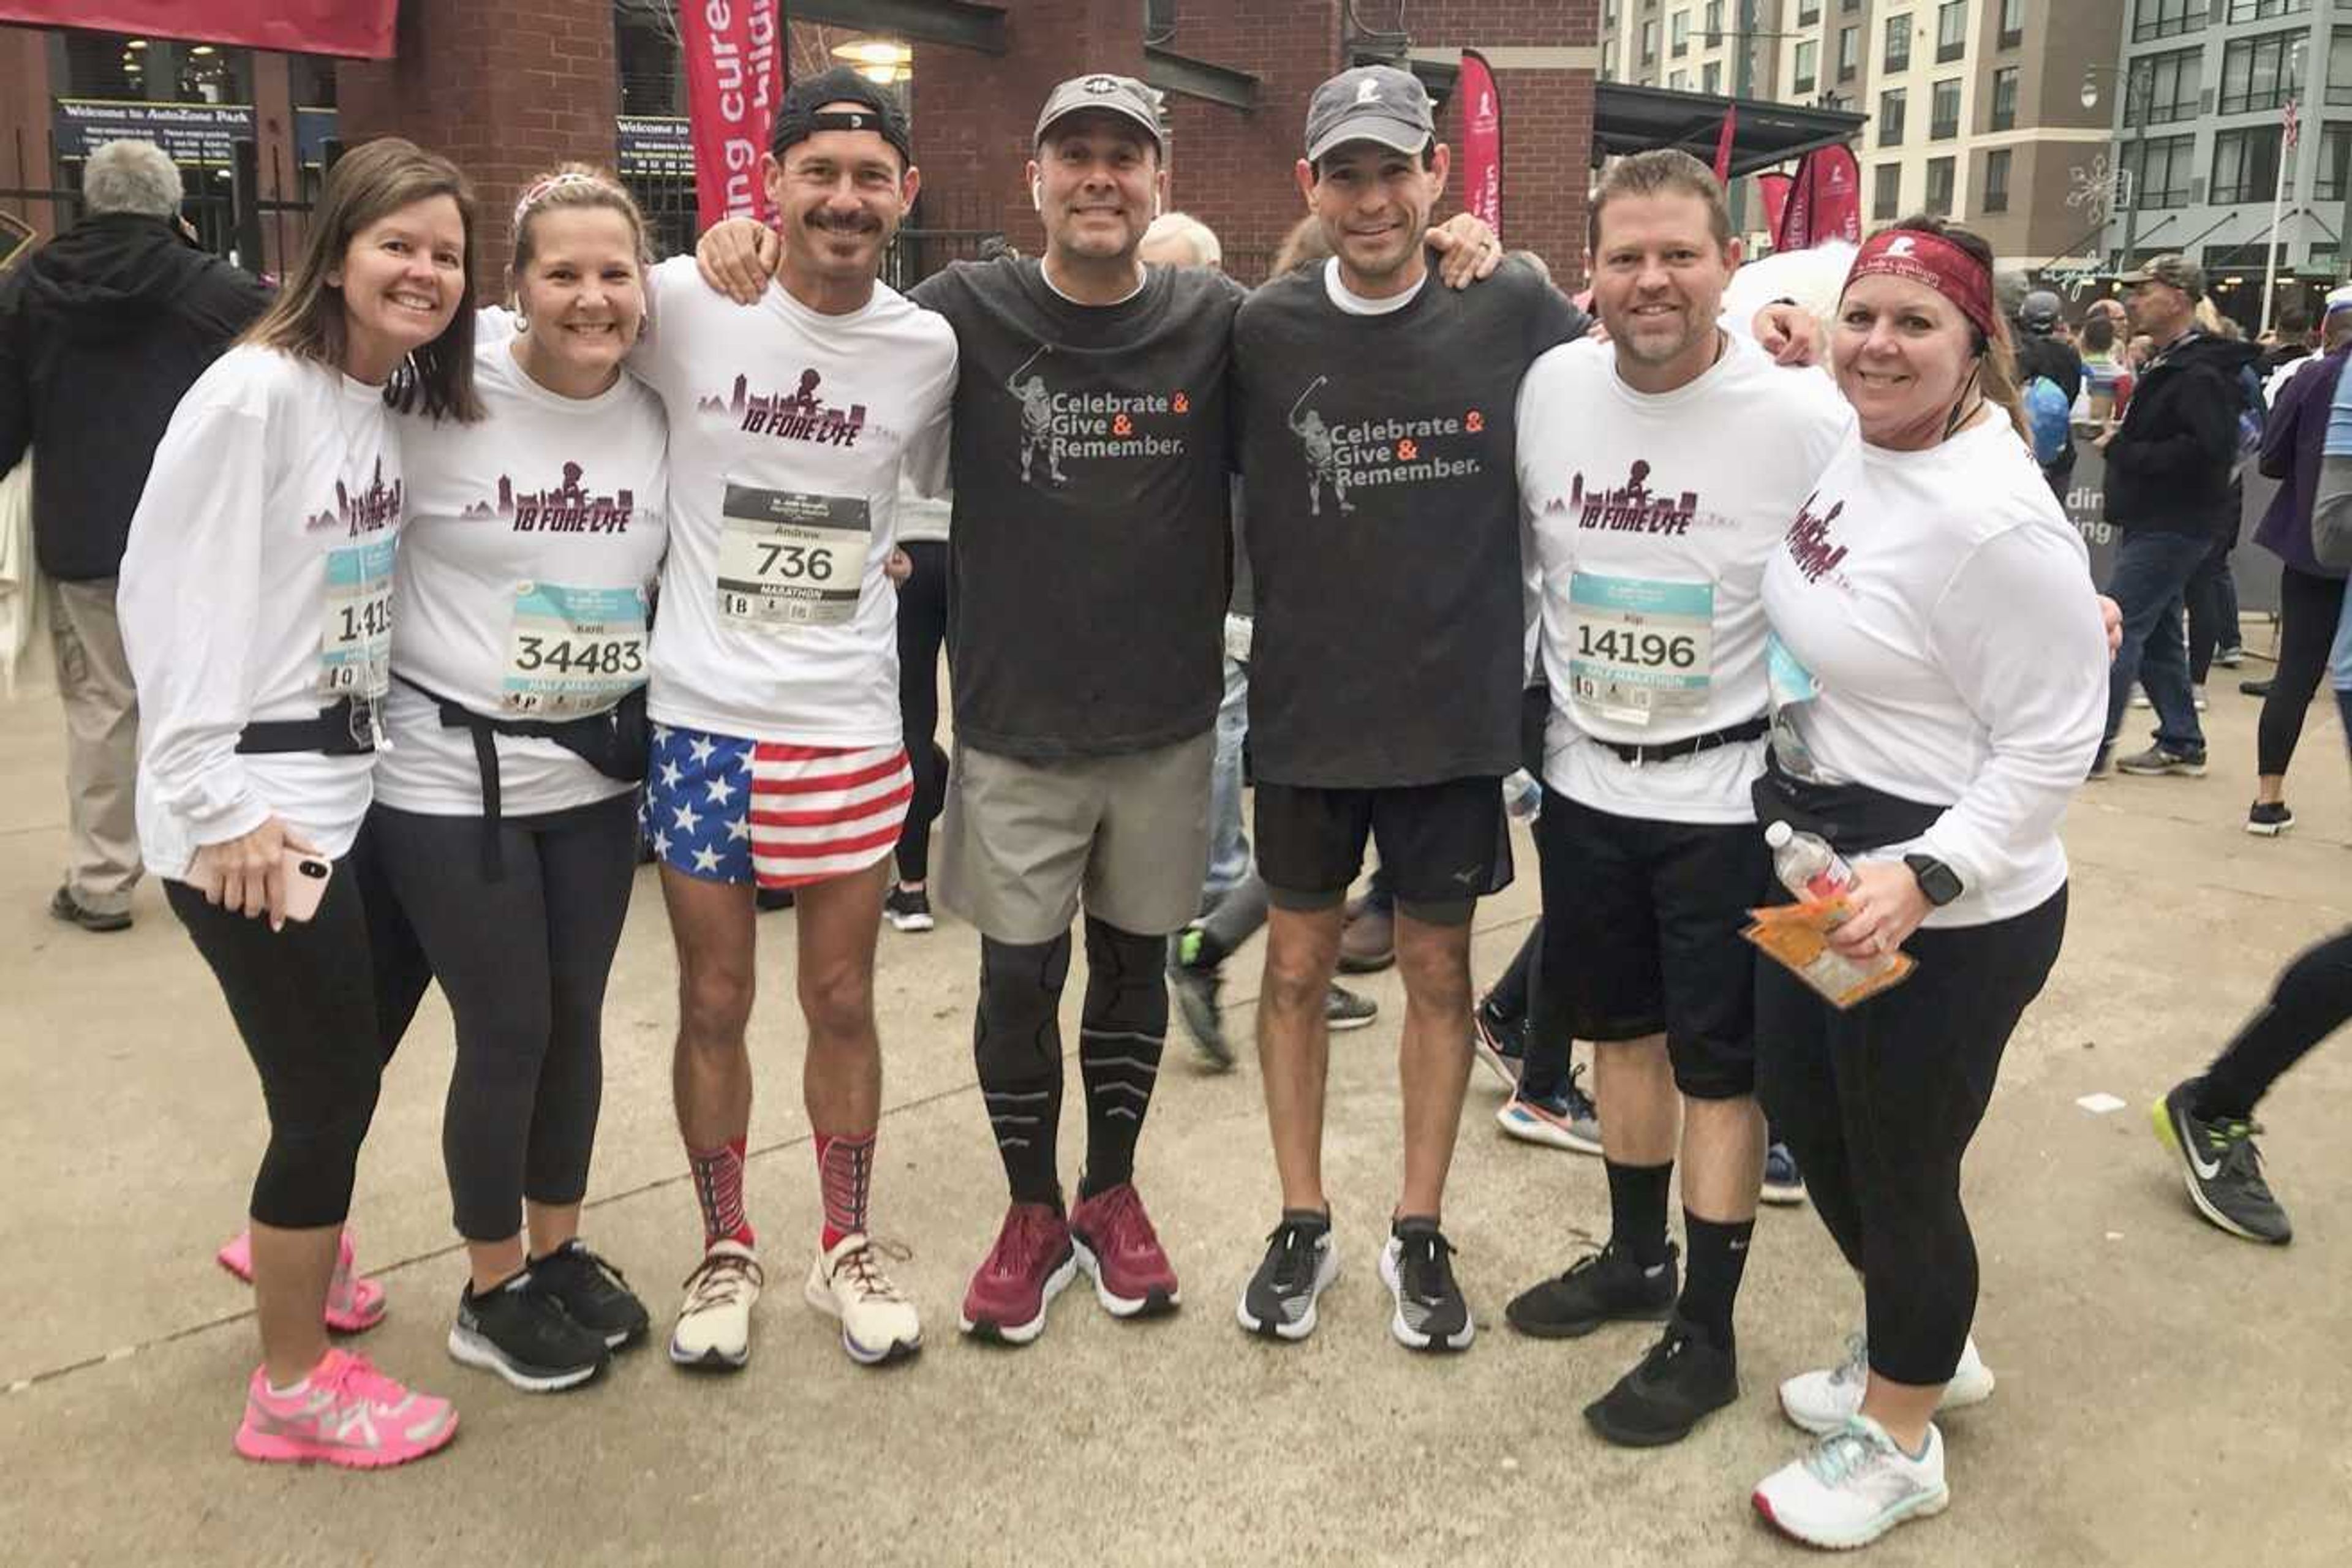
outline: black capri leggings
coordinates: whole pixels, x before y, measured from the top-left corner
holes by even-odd
[[[504,1241],[519,1233],[523,1199],[551,1205],[577,1204],[584,1195],[602,1099],[601,1017],[608,975],[627,912],[636,861],[635,797],[633,793],[558,813],[505,818],[499,827],[504,876],[486,881],[481,862],[482,818],[415,814],[378,805],[371,816],[390,884],[423,943],[455,1015],[457,1051],[445,1109],[443,1148],[457,1230],[470,1242]]]
[[[904,742],[913,772],[915,791],[895,854],[900,881],[913,883],[926,880],[931,827],[943,810],[949,760],[935,740],[940,716],[939,686],[940,651],[946,642],[949,621],[949,545],[943,541],[918,541],[901,544],[913,563],[912,574],[899,590],[897,630]]]
[[[1757,963],[1758,1089],[1771,1122],[1802,1169],[1813,1205],[1864,1287],[1870,1366],[1883,1376],[1906,1385],[1937,1385],[1948,1382],[1965,1346],[1978,1297],[1978,1258],[1959,1191],[1962,1158],[1988,1105],[2006,1044],[2056,961],[2064,930],[2068,894],[2063,888],[2032,911],[1985,925],[1918,931],[1904,944],[1918,967],[1906,982],[1842,1014],[1773,961]]]
[[[2258,774],[2277,777],[2286,773],[2300,739],[2307,710],[2327,669],[2346,591],[2346,582],[2305,573],[2290,565],[2282,574],[2280,648],[2273,682],[2262,706],[2258,727]]]
[[[252,1191],[248,1213],[259,1224],[289,1230],[341,1226],[348,1216],[358,1156],[376,1105],[381,1077],[432,978],[419,945],[383,882],[372,833],[364,826],[352,851],[338,862],[315,918],[272,931],[268,922],[215,907],[181,880],[163,883],[167,901],[215,977],[261,1081],[271,1133]]]

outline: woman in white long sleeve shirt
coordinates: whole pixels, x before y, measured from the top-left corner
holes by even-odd
[[[471,195],[455,165],[392,137],[356,149],[336,164],[312,220],[310,247],[274,308],[184,397],[156,453],[121,573],[120,608],[142,717],[138,813],[143,854],[218,982],[261,1079],[272,1130],[251,1199],[251,1259],[264,1363],[252,1375],[236,1447],[250,1458],[376,1468],[435,1451],[455,1433],[456,1413],[327,1342],[324,1327],[358,1152],[374,1109],[382,1065],[422,986],[418,977],[393,975],[383,898],[370,900],[360,834],[369,806],[376,711],[387,688],[393,559],[404,497],[395,407],[462,421],[478,413],[472,385]]]
[[[1982,1397],[1991,1381],[1968,1347],[1978,1283],[1976,1253],[1959,1194],[1961,1159],[1987,1105],[2006,1043],[2056,961],[2065,924],[2067,866],[2057,826],[2096,748],[2104,717],[2107,649],[2083,544],[2053,500],[2023,441],[2007,334],[1991,304],[1990,247],[1933,219],[1913,219],[1872,237],[1860,251],[1831,331],[1833,370],[1859,423],[1800,512],[1764,576],[1775,711],[1771,768],[1756,790],[1759,818],[1820,833],[1853,865],[1856,880],[1832,945],[1859,960],[1906,950],[1918,965],[1909,980],[1842,1013],[1775,963],[1759,966],[1759,1090],[1805,1173],[1815,1207],[1864,1285],[1868,1331],[1844,1366],[1789,1380],[1782,1407],[1820,1446],[1758,1487],[1756,1506],[1789,1533],[1821,1546],[1854,1546],[1947,1505],[1943,1447],[1932,1418],[1941,1401]]]

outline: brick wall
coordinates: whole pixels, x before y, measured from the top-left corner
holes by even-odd
[[[484,298],[497,295],[509,241],[508,214],[525,183],[557,162],[575,158],[610,164],[614,156],[614,117],[618,98],[611,0],[404,0],[400,7],[396,58],[390,61],[345,61],[337,68],[341,135],[348,146],[384,134],[401,134],[456,161],[472,179],[480,203],[476,291]]]

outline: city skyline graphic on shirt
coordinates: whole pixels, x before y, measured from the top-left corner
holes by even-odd
[[[1564,505],[1555,497],[1549,508],[1575,512],[1577,526],[1585,529],[1680,535],[1687,533],[1699,510],[1697,492],[1686,489],[1676,496],[1652,492],[1646,482],[1653,470],[1647,460],[1633,459],[1625,484],[1607,489],[1597,483],[1590,489],[1581,471],[1572,474],[1570,492]]]
[[[795,392],[752,394],[746,374],[736,375],[729,396],[707,395],[697,401],[698,412],[724,414],[737,420],[743,432],[845,447],[855,446],[868,419],[865,404],[853,404],[845,408],[827,404],[818,394],[824,377],[815,368],[802,370]]]
[[[367,489],[353,496],[342,478],[335,480],[335,507],[314,513],[305,520],[305,532],[341,527],[350,538],[379,531],[397,521],[403,511],[404,482],[396,478],[388,485],[384,482],[383,458],[377,456]]]
[[[459,515],[467,520],[507,519],[516,532],[625,532],[635,513],[634,490],[625,486],[613,494],[596,495],[581,483],[586,469],[577,461],[564,461],[558,485],[533,491],[518,491],[510,476],[500,474],[495,502],[486,500],[467,507]]]

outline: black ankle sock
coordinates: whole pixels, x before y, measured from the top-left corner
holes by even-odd
[[[1683,1319],[1718,1349],[1727,1352],[1734,1350],[1734,1306],[1748,1253],[1755,1221],[1731,1223],[1706,1221],[1685,1210],[1685,1274],[1677,1310]]]
[[[1664,1264],[1667,1257],[1667,1211],[1673,1161],[1654,1166],[1634,1166],[1604,1160],[1612,1210],[1611,1242],[1645,1270]]]

